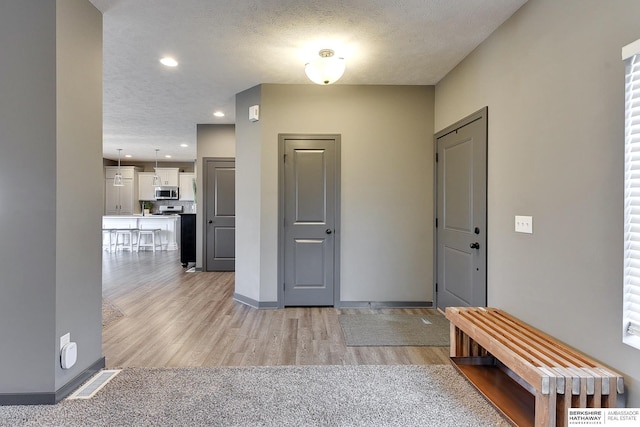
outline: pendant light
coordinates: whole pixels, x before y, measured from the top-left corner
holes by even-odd
[[[159,176],[158,175],[157,171],[158,165],[158,153],[159,149],[155,148],[155,163],[154,174],[152,184],[155,188],[161,185],[161,181]]]
[[[122,149],[118,149],[118,169],[114,177],[114,179],[113,186],[118,187],[124,186],[123,179],[121,171],[120,158],[120,156]]]
[[[344,58],[336,57],[334,55],[334,51],[330,49],[323,49],[319,51],[319,58],[306,64],[305,67],[305,73],[310,80],[317,84],[326,85],[334,83],[341,78],[345,70],[345,62]]]

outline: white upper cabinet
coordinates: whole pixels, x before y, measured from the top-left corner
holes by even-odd
[[[155,188],[153,182],[154,172],[140,172],[138,175],[138,200],[143,201],[150,201],[155,200]]]
[[[118,170],[118,166],[105,166],[105,200],[104,209],[105,215],[133,215],[141,212],[141,207],[138,201],[138,174],[139,168],[131,166],[124,166],[120,168],[123,178],[123,186],[116,187],[113,185],[115,176]]]
[[[188,201],[195,201],[194,189],[194,185],[195,173],[179,173],[179,200]]]
[[[156,168],[156,172],[160,178],[161,182],[160,186],[179,186],[179,168]]]
[[[132,166],[121,166],[120,169],[124,180],[125,179],[135,179],[136,175],[139,170],[139,168]],[[114,179],[115,176],[118,170],[118,166],[105,166],[105,179]]]

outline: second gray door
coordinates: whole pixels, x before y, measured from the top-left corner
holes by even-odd
[[[284,306],[333,306],[335,298],[336,213],[337,209],[336,146],[338,145],[336,139],[304,139],[303,138],[284,138],[284,232],[284,254]]]
[[[436,134],[437,205],[436,226],[436,298],[438,308],[444,309],[449,306],[485,306],[487,297],[486,277],[487,237],[487,187],[487,109],[485,108]]]
[[[205,228],[206,232],[205,253],[205,271],[235,271],[235,160],[204,159],[205,211]]]

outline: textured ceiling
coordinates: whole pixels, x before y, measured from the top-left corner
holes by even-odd
[[[118,147],[140,161],[154,160],[157,147],[161,161],[169,153],[174,161],[192,161],[196,156],[196,124],[213,123],[235,123],[235,94],[261,83],[310,84],[304,73],[304,65],[322,48],[331,48],[346,59],[347,69],[339,84],[434,85],[527,0],[256,0],[90,0],[104,15],[104,158],[116,159]],[[159,63],[160,56],[174,56],[180,64],[175,68],[167,68]],[[225,117],[216,119],[211,113],[218,110],[224,111]],[[190,146],[182,149],[180,143]]]

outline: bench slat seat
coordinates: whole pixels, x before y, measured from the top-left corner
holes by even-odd
[[[451,321],[450,354],[452,362],[484,395],[516,425],[557,426],[567,425],[568,408],[587,408],[616,407],[619,395],[624,392],[623,377],[589,357],[539,330],[498,309],[477,307],[447,307],[445,316]],[[493,378],[503,384],[512,380],[531,394],[532,404],[508,402],[523,397],[512,392],[498,395],[495,390],[485,393],[489,388],[487,378]]]

